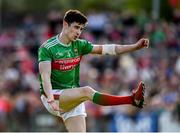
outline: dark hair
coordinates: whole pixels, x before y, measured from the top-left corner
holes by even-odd
[[[87,18],[84,14],[77,10],[69,10],[65,13],[64,18],[64,20],[69,24],[70,24],[74,22],[76,22],[82,24],[86,24],[87,22]]]

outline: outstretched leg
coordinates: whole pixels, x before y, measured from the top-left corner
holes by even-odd
[[[96,91],[90,87],[89,86],[77,88],[71,89],[67,89],[62,92],[59,98],[60,102],[60,108],[64,110],[65,112],[70,110],[72,109],[81,103],[87,100],[90,100],[97,104],[105,106],[109,106],[127,104],[131,104],[137,107],[141,108],[143,107],[144,99],[144,91],[145,87],[143,82],[140,82],[139,86],[135,89],[133,90],[133,94],[128,96],[117,96],[101,93],[100,93]]]

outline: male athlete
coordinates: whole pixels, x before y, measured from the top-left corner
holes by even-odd
[[[137,88],[133,90],[132,95],[126,96],[116,96],[102,93],[98,92],[93,88],[89,86],[80,87],[79,82],[79,75],[80,63],[82,56],[88,54],[119,55],[125,53],[134,51],[139,49],[149,47],[149,40],[143,38],[134,44],[128,45],[108,44],[93,44],[85,40],[78,39],[87,23],[87,18],[80,11],[76,10],[70,10],[65,13],[63,21],[63,27],[61,33],[49,39],[41,45],[39,49],[38,54],[40,77],[40,81],[41,85],[40,89],[41,95],[41,99],[44,105],[49,112],[54,115],[58,116],[62,118],[66,127],[69,132],[76,132],[74,131],[82,132],[86,132],[86,124],[85,120],[86,114],[85,110],[84,101],[89,100],[97,104],[105,106],[109,106],[126,104],[130,104],[135,106],[141,108],[143,107],[144,99],[144,93],[145,87],[143,82],[140,82]]]

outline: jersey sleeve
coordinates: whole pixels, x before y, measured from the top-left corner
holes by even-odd
[[[80,40],[79,45],[80,51],[82,56],[83,55],[90,53],[92,51],[93,47],[92,43],[85,40]]]
[[[39,62],[44,61],[51,61],[52,59],[50,52],[44,47],[40,47],[38,51],[38,60]]]

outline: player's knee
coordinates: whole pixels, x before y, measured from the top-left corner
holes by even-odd
[[[91,98],[92,94],[94,94],[94,90],[95,91],[92,87],[88,86],[84,86],[86,87],[83,87],[82,92],[84,95],[85,96],[89,99]]]

